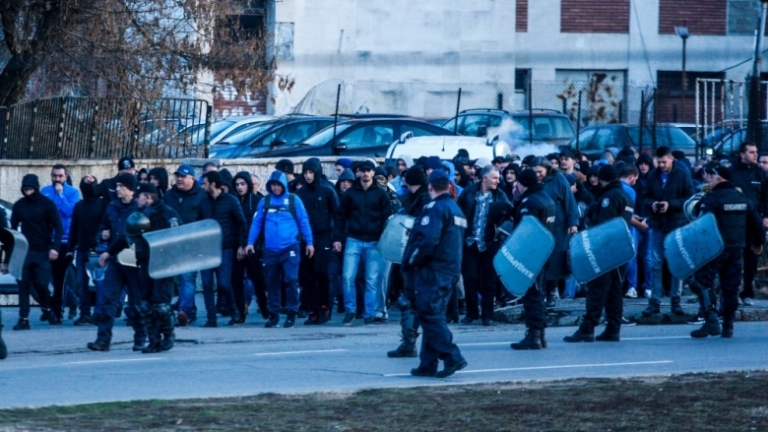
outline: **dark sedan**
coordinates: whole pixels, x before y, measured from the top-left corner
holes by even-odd
[[[389,145],[406,132],[411,132],[414,137],[425,136],[439,136],[454,135],[454,133],[441,127],[426,122],[404,118],[378,118],[376,119],[356,119],[339,122],[335,128],[331,125],[320,131],[294,146],[283,146],[257,155],[261,157],[318,156],[360,156],[383,157],[386,153]]]
[[[591,158],[599,158],[604,152],[610,148],[621,150],[624,146],[631,146],[640,151],[640,127],[636,125],[618,124],[607,124],[603,125],[592,126],[582,129],[578,137],[578,145],[576,137],[569,143],[569,147],[578,149],[584,154]],[[674,150],[681,150],[688,156],[694,155],[696,148],[695,142],[682,130],[674,126],[666,124],[656,124],[656,147],[667,146]],[[653,138],[652,126],[644,126],[642,137],[642,149],[653,149]]]

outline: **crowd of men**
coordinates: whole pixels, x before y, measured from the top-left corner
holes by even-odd
[[[337,313],[343,325],[387,323],[389,307],[400,308],[403,342],[389,357],[415,357],[419,327],[436,342],[415,374],[434,375],[438,357],[454,359],[445,363],[449,374],[467,365],[447,335],[446,323],[493,325],[493,309],[520,301],[525,306],[528,333],[513,349],[545,349],[546,308],[555,307],[559,298],[587,297],[587,312],[581,328],[565,341],[619,340],[619,327],[632,324],[622,317],[622,297],[648,297],[646,315],[660,314],[663,296],[669,296],[671,313],[681,315],[682,281],[670,276],[664,261],[664,236],[688,223],[683,204],[698,190],[713,192],[729,187],[730,208],[742,209],[737,217],[711,209],[721,202],[711,198],[701,209],[716,213],[729,255],[717,262],[726,270],[707,270],[686,283],[706,298],[695,321],[705,325],[704,335],[717,335],[712,323],[721,318],[732,335],[734,313],[739,304],[753,305],[755,273],[768,222],[768,155],[758,155],[756,145],[745,142],[732,160],[691,163],[684,155],[663,146],[650,155],[628,147],[592,162],[572,148],[550,155],[471,160],[463,150],[450,162],[436,157],[400,157],[392,167],[379,166],[373,159],[339,159],[329,180],[317,158],[310,158],[297,170],[289,159],[279,161],[262,189],[259,177],[246,171],[234,174],[209,162],[198,178],[192,165],[180,165],[173,173],[173,185],[165,167],[137,170],[133,159],[121,158],[116,176],[100,181],[89,174],[80,180],[78,193],[62,164],[51,168],[51,184],[41,188],[37,175],[27,174],[21,182],[22,198],[14,205],[9,227],[25,234],[30,247],[19,284],[20,314],[14,330],[30,330],[30,294],[42,308],[41,320],[55,326],[63,323],[66,306],[75,326],[98,325],[97,339],[87,346],[96,351],[109,351],[115,319],[123,313],[134,330],[134,351],[153,352],[172,349],[175,326],[218,327],[220,315],[229,318],[227,325],[245,324],[253,297],[265,327],[293,327],[298,317],[307,325],[324,325]],[[222,231],[221,266],[153,282],[146,272],[147,255],[140,242],[136,245],[136,267],[121,264],[115,257],[129,246],[137,221],[129,220],[136,211],[147,215],[147,230],[164,229],[209,219],[217,221]],[[571,235],[616,217],[626,219],[638,254],[627,265],[582,287],[569,272],[568,246]],[[503,288],[492,262],[510,231],[525,215],[540,219],[555,239],[554,251],[529,291],[519,300]],[[399,213],[415,217],[422,249],[407,249],[402,266],[383,260],[378,243],[391,215]],[[419,300],[419,286],[433,282],[442,289],[439,300]],[[195,298],[198,276],[202,283],[205,313],[198,314]],[[605,308],[607,331],[596,338],[593,333]],[[430,228],[449,214],[455,228]],[[723,291],[718,309],[714,283],[718,271]],[[450,247],[434,248],[450,235]],[[96,286],[96,295],[91,297],[90,282]],[[430,267],[434,274],[418,273]]]

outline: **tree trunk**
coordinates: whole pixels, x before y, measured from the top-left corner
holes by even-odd
[[[24,59],[22,56],[14,55],[5,66],[0,73],[0,106],[9,106],[17,102],[24,96],[26,88],[30,79],[38,67],[38,62],[31,59]]]

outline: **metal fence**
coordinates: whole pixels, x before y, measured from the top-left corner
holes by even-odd
[[[126,100],[78,97],[57,97],[19,102],[9,107],[0,107],[0,159],[113,159],[125,156],[140,158],[153,158],[206,157],[210,131],[211,111],[207,101],[192,99],[162,99],[145,103]]]
[[[699,78],[696,82],[695,96],[696,122],[696,140],[704,145],[711,145],[715,137],[723,137],[735,131],[743,131],[747,126],[750,106],[749,101],[749,83],[726,80]],[[768,121],[768,81],[761,81],[757,107],[760,109],[763,122]],[[760,143],[764,149],[767,143],[764,136],[764,142]]]
[[[297,105],[292,112],[319,115],[334,115],[338,109],[339,114],[396,114],[428,119],[447,118],[453,117],[459,110],[482,108],[490,108],[511,111],[533,109],[552,109],[568,115],[574,123],[582,126],[610,123],[638,123],[642,109],[641,94],[652,92],[652,86],[617,84],[602,79],[598,76],[588,81],[538,82],[524,84],[504,83],[469,84],[436,84],[420,82],[407,83],[374,81],[345,82],[340,80],[330,80],[313,87]]]

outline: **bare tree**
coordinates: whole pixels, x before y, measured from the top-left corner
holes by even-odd
[[[245,1],[219,0],[0,0],[0,22],[2,29],[0,44],[0,106],[9,105],[29,96],[75,95],[149,101],[172,92],[183,94],[195,87],[213,84],[200,78],[214,72],[231,80],[238,89],[260,89],[272,78],[270,62],[266,58],[266,33],[263,27],[243,19]]]

